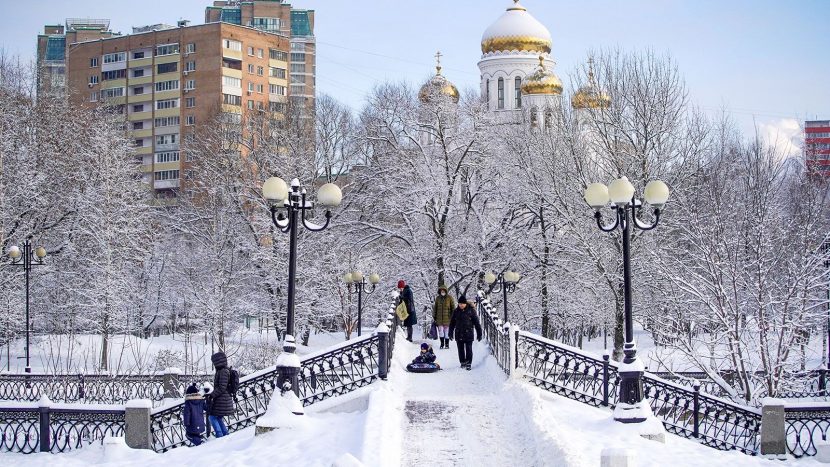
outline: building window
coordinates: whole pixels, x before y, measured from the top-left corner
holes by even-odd
[[[276,78],[285,79],[286,77],[286,70],[281,68],[273,67],[269,67],[269,76],[272,77]]]
[[[505,91],[504,86],[504,78],[499,78],[497,82],[497,88],[498,92],[497,97],[498,100],[497,105],[497,109],[504,109],[505,100],[504,91]]]
[[[264,67],[262,66],[257,66],[257,75],[262,76],[264,75]]]
[[[241,106],[242,104],[242,100],[241,96],[232,95],[228,94],[223,94],[223,103],[228,105]]]
[[[133,70],[133,77],[136,78],[143,77],[145,72],[145,70],[143,69],[137,69]]]
[[[241,88],[242,86],[242,80],[239,78],[228,76],[224,76],[224,74],[222,78],[223,80],[223,86],[226,86],[236,88]]]
[[[262,84],[257,84],[256,87],[256,92],[262,94],[264,91],[264,85]]]
[[[250,93],[254,91],[254,83],[250,82],[249,81],[247,91]]]
[[[194,61],[190,61],[186,62],[184,70],[186,72],[192,72],[196,70],[196,62]]]
[[[158,56],[170,55],[179,53],[179,44],[177,43],[172,44],[160,45],[156,46],[156,51],[155,55]]]
[[[173,62],[171,63],[158,64],[157,67],[157,74],[161,74],[165,73],[174,72],[178,71],[178,62]]]
[[[544,116],[545,122],[544,120],[545,129],[551,129],[553,126],[553,113],[550,109],[546,109]]]
[[[142,86],[137,87],[133,88],[133,94],[136,95],[140,95],[144,93],[144,87]]]
[[[99,76],[97,75],[91,75],[89,79],[89,84],[96,85],[94,84],[98,84],[99,80]]]
[[[145,111],[144,110],[144,104],[135,104],[137,105],[133,105],[133,113],[137,113]]]
[[[90,58],[90,66],[91,68],[98,67],[98,58],[96,57],[92,57],[94,58]]]
[[[303,63],[292,63],[290,66],[291,73],[305,73],[306,71],[305,64]]]
[[[195,97],[187,97],[189,98],[185,98],[186,106],[184,107],[188,108],[192,108],[195,107]]]
[[[180,123],[180,116],[171,116],[169,117],[159,117],[154,119],[154,125],[157,129],[159,127],[174,126],[178,126]]]
[[[514,81],[514,86],[515,100],[514,104],[517,109],[522,107],[521,96],[521,77],[516,77]]]
[[[247,48],[247,54],[250,56],[254,56],[254,48],[250,46],[248,47]]]
[[[288,61],[288,56],[287,52],[276,49],[269,49],[269,58],[273,60]]]
[[[305,53],[292,52],[290,55],[291,62],[305,62]]]
[[[303,95],[305,92],[305,86],[303,85],[298,85],[292,84],[290,87],[290,95],[295,96],[299,95]]]
[[[241,52],[242,48],[242,43],[239,41],[228,39],[223,39],[223,48],[229,49],[230,50],[237,51]]]
[[[179,89],[179,80],[170,80],[168,81],[164,81],[155,83],[155,91],[158,92],[168,91],[175,90]]]
[[[144,127],[144,122],[142,121],[140,122],[133,122],[132,127],[133,130],[142,130]]]
[[[124,96],[124,87],[118,87],[116,88],[111,88],[102,90],[101,97],[105,99],[109,98],[122,97]]]
[[[304,51],[305,47],[304,43],[300,42],[291,42],[290,45],[290,50],[293,51]]]
[[[99,98],[99,92],[97,91],[93,91],[90,95],[90,102],[97,102]]]
[[[194,43],[187,43],[185,47],[185,52],[186,54],[195,53],[196,51],[196,44]]]
[[[488,78],[485,82],[485,99],[487,104],[487,108],[489,111],[490,107],[490,81]]]
[[[257,49],[256,57],[257,56],[259,58],[264,58],[264,50],[260,48],[261,49]]]
[[[167,171],[162,171],[156,172],[154,177],[156,181],[173,180],[179,180],[179,170],[169,170]]]
[[[249,74],[253,74],[255,72],[255,68],[253,64],[248,64],[247,69]]]
[[[305,78],[302,76],[294,75],[290,75],[290,80],[291,84],[305,84]]]
[[[280,26],[280,18],[264,17],[254,17],[249,25],[254,28],[270,32],[275,33],[279,32]]]
[[[247,108],[250,109],[254,109],[254,101],[252,100],[248,100],[247,103]]]
[[[179,105],[179,99],[175,98],[177,99],[172,99],[160,100],[156,102],[156,110],[168,109],[173,108],[177,108]]]
[[[191,126],[195,125],[195,116],[193,115],[190,115],[186,116],[186,124],[187,126]]]
[[[284,103],[276,102],[269,102],[269,110],[273,112],[277,112],[281,113],[285,112],[285,107],[286,107]]]
[[[166,135],[160,135],[156,136],[156,145],[170,145],[177,144],[179,139],[177,134],[170,134]]]
[[[195,80],[187,80],[185,86],[184,90],[194,90],[196,86],[195,85]]]
[[[119,70],[115,70],[102,72],[102,80],[104,81],[118,79],[122,79],[126,77],[126,69],[121,69]]]
[[[107,64],[108,63],[115,63],[119,62],[126,61],[126,52],[119,52],[115,53],[107,54],[103,55],[103,63]]]
[[[286,89],[285,86],[278,85],[274,84],[269,84],[269,94],[276,95],[285,96]]]
[[[242,69],[242,62],[240,61],[224,58],[223,57],[222,67],[241,71]]]
[[[143,147],[144,145],[144,140],[142,139],[135,139],[134,142],[134,146],[137,147]]]
[[[133,56],[132,58],[136,60],[145,58],[145,52],[143,51],[139,51],[141,52],[133,52]]]
[[[155,163],[163,163],[178,162],[180,159],[180,153],[177,151],[171,151],[167,152],[160,152],[155,154]]]

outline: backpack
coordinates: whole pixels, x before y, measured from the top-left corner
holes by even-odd
[[[228,392],[231,396],[235,398],[237,394],[240,384],[240,379],[239,372],[233,368],[229,368],[229,380],[227,388]]]

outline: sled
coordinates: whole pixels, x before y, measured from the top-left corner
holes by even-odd
[[[431,373],[441,370],[440,365],[433,363],[411,363],[406,366],[407,371],[415,373]]]

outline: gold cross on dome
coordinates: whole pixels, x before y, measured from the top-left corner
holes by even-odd
[[[437,74],[440,74],[441,70],[440,59],[442,55],[440,51],[437,51],[435,55],[436,61],[436,68]]]

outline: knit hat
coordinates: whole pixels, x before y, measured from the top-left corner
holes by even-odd
[[[458,301],[459,304],[464,303],[466,304],[467,303],[467,299],[465,295],[463,294],[459,296]]]
[[[185,394],[196,394],[200,392],[199,388],[197,387],[195,383],[194,383],[187,387]]]
[[[403,280],[399,280],[397,284],[397,288],[401,289],[405,287],[406,286],[406,282]]]
[[[420,347],[423,350],[428,350],[430,346],[428,343],[425,342],[421,344]]]

